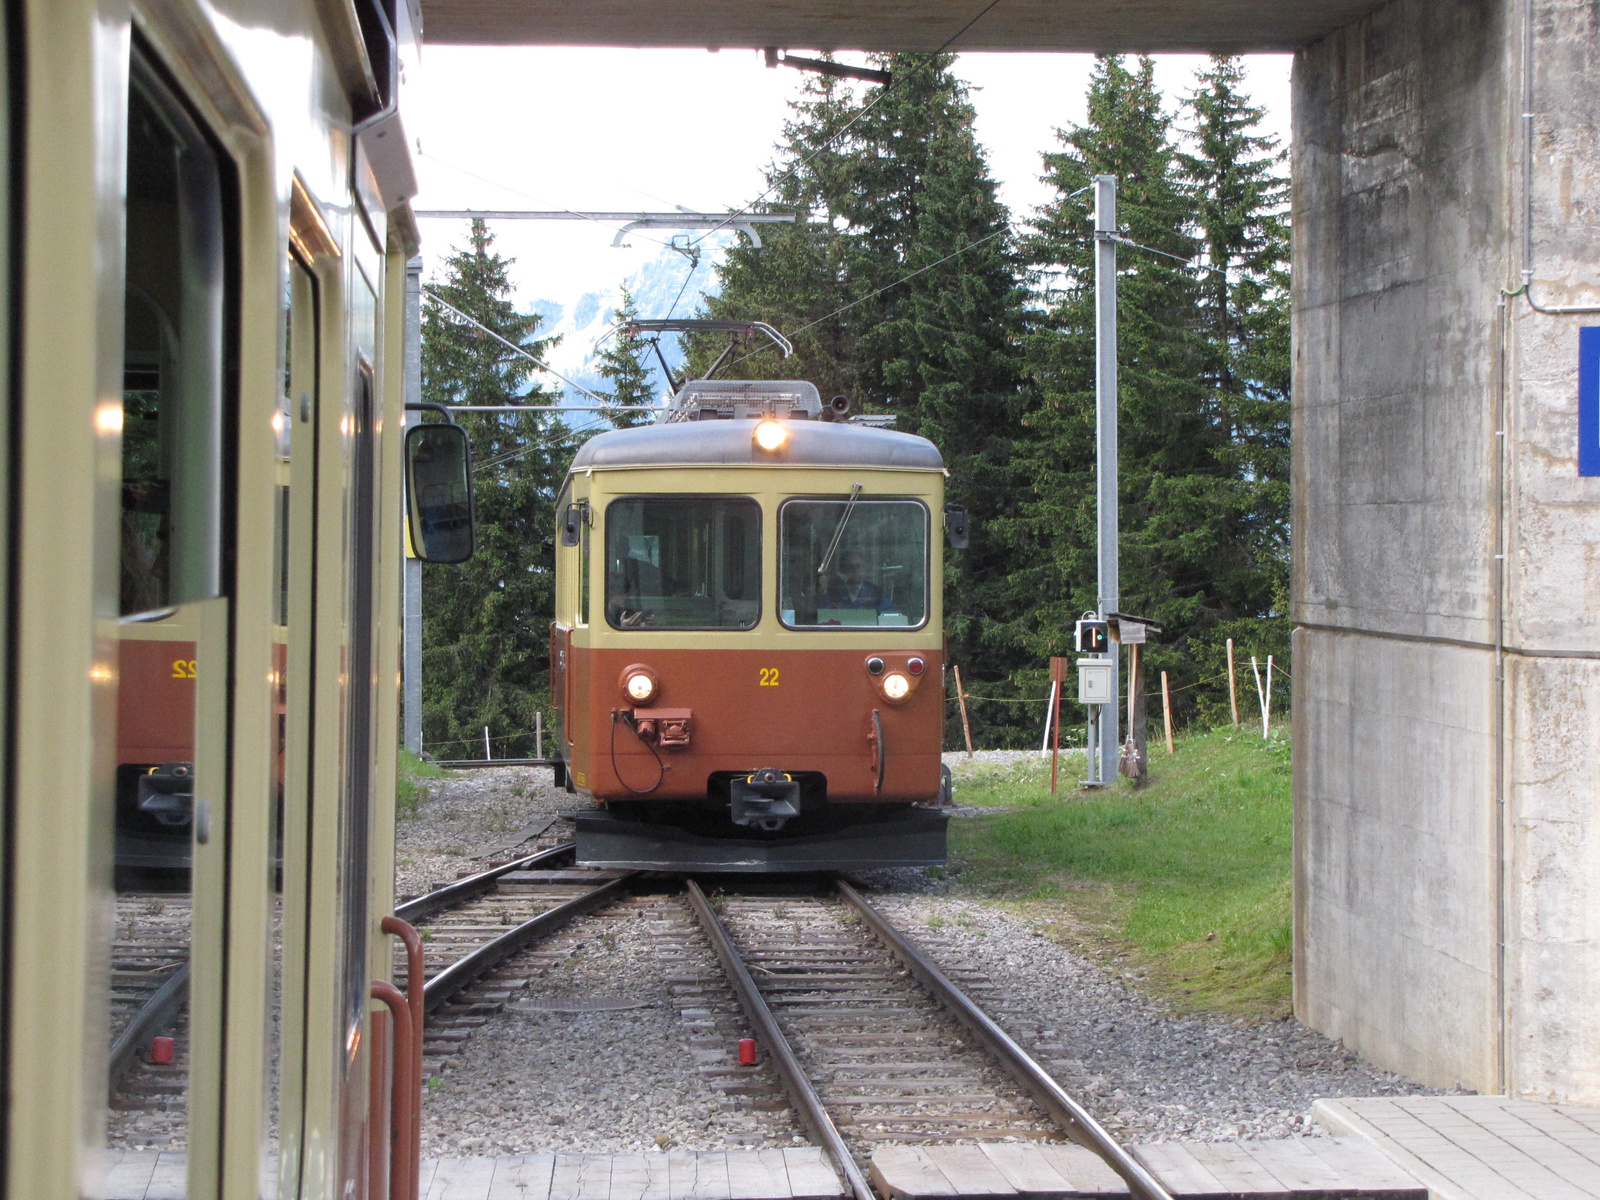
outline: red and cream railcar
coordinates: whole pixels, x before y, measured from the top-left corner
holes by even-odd
[[[827,419],[811,383],[694,382],[677,397],[665,422],[596,435],[575,456],[561,496],[552,661],[567,786],[593,803],[578,819],[580,860],[599,865],[759,871],[940,863],[945,856],[942,609],[943,463],[931,441],[885,429]]]

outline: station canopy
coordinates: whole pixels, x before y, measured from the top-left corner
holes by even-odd
[[[838,50],[935,51],[983,11],[987,0],[656,0],[422,0],[424,41],[444,44],[807,49]],[[1382,0],[1000,0],[949,48],[968,51],[1120,51],[1237,53],[1296,50],[1376,8]]]

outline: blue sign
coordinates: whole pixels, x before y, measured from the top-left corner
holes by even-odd
[[[1578,472],[1580,476],[1600,476],[1600,327],[1584,327],[1579,329],[1578,416]]]

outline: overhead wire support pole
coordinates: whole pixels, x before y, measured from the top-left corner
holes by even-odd
[[[1118,362],[1117,345],[1117,177],[1108,175],[1094,176],[1095,201],[1096,385],[1097,479],[1097,550],[1099,619],[1106,620],[1119,608]],[[1098,707],[1098,774],[1091,771],[1090,778],[1105,786],[1116,780],[1120,745],[1119,718],[1118,642],[1110,641],[1104,657],[1113,663],[1108,701]]]

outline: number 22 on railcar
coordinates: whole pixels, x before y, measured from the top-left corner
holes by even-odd
[[[935,864],[944,862],[947,788],[941,762],[944,705],[942,616],[943,464],[936,446],[921,437],[831,419],[810,382],[699,381],[686,384],[657,424],[602,433],[579,448],[558,501],[557,610],[551,633],[554,700],[561,714],[559,779],[590,802],[577,816],[579,861],[606,866],[753,872]]]

